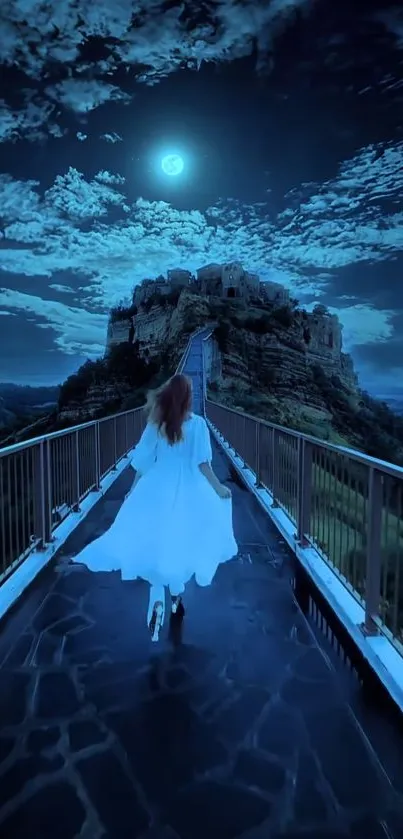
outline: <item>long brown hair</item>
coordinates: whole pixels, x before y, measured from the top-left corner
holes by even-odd
[[[157,390],[149,393],[146,408],[148,415],[148,421],[154,423],[172,445],[183,439],[182,429],[183,423],[191,409],[192,399],[192,388],[190,379],[182,374],[176,374],[170,380]]]

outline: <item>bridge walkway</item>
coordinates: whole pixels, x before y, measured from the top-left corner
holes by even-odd
[[[118,574],[94,575],[70,563],[69,557],[110,526],[134,477],[128,467],[67,540],[56,561],[45,569],[4,620],[0,637],[0,832],[5,836],[69,839],[241,839],[397,839],[403,835],[403,774],[401,755],[393,762],[392,746],[385,748],[391,760],[384,760],[383,746],[393,738],[380,712],[374,725],[357,713],[357,694],[350,693],[330,655],[298,607],[290,583],[292,569],[290,552],[276,530],[230,469],[224,454],[214,446],[214,467],[222,480],[232,481],[235,529],[241,555],[220,569],[211,587],[200,590],[191,583],[185,596],[186,615],[182,624],[165,625],[159,646],[152,645],[146,628],[147,586],[141,582],[123,583]]]

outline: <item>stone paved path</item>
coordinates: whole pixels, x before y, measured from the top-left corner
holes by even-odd
[[[145,624],[147,589],[143,583],[122,583],[117,574],[95,576],[68,563],[68,557],[111,523],[134,475],[128,468],[68,542],[56,566],[47,570],[3,626],[0,636],[0,835],[34,839],[236,839],[304,839],[397,839],[403,835],[402,773],[390,783],[346,702],[337,677],[292,597],[288,551],[247,492],[234,484],[234,515],[241,557],[221,568],[209,591],[190,586],[186,596],[187,613],[183,623],[167,626],[158,649],[150,643]],[[227,462],[216,453],[216,467],[223,478],[228,477]]]

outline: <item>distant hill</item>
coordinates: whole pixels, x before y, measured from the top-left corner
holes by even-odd
[[[59,386],[47,387],[38,387],[24,386],[7,383],[0,383],[0,430],[3,434],[31,423],[40,417],[53,411],[56,407],[59,395]]]
[[[393,412],[399,416],[403,416],[403,395],[400,397],[384,397],[383,400],[390,408]]]

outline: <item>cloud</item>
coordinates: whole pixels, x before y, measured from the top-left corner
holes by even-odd
[[[91,312],[83,308],[71,307],[54,301],[44,300],[39,297],[9,290],[0,288],[0,305],[10,308],[12,314],[22,311],[33,316],[39,329],[54,330],[56,347],[65,354],[70,355],[80,354],[91,358],[104,354],[106,338],[107,315]]]
[[[10,107],[4,99],[0,100],[0,142],[16,142],[21,139],[26,139],[32,142],[42,141],[50,136],[61,137],[65,132],[55,120],[55,105],[44,100],[35,101],[30,95],[26,94],[21,110],[17,110]]]
[[[375,341],[360,345],[355,348],[355,354],[358,360],[370,365],[373,370],[382,375],[386,371],[393,374],[401,370],[403,355],[403,338],[394,337],[387,341]],[[396,384],[396,374],[393,382]]]
[[[336,306],[330,306],[329,311],[339,316],[343,326],[343,341],[346,351],[350,350],[354,347],[363,346],[367,344],[385,345],[393,335],[393,326],[391,321],[394,311],[380,311],[369,305],[355,305],[348,307],[344,307],[341,309]]]
[[[395,44],[398,48],[403,49],[403,9],[397,5],[396,6],[376,13],[372,15],[374,19],[381,23],[393,38],[395,40]]]
[[[25,105],[18,114],[7,108],[0,140],[15,140],[22,136],[37,140],[48,131],[49,113],[54,103],[78,115],[86,114],[110,101],[130,102],[130,95],[113,82],[112,75],[122,77],[122,69],[129,69],[138,83],[152,85],[182,68],[198,70],[203,62],[225,63],[256,53],[258,68],[271,66],[270,52],[274,40],[299,9],[309,8],[315,0],[225,0],[205,2],[201,21],[199,2],[195,0],[186,4],[167,5],[166,0],[98,0],[97,4],[86,0],[59,0],[49,13],[48,4],[21,0],[2,0],[0,23],[2,35],[0,46],[0,63],[17,68],[35,83],[49,78],[50,73],[64,76],[55,84],[48,84],[45,91],[46,98],[33,115],[31,106]],[[94,39],[103,44],[104,58],[89,62],[86,45]],[[107,133],[102,136],[110,142],[118,142],[119,134]]]
[[[58,84],[47,88],[46,91],[50,98],[63,105],[68,109],[79,114],[85,114],[94,110],[109,101],[121,101],[125,103],[130,102],[130,96],[115,86],[101,81],[93,80],[67,79]]]
[[[38,243],[38,253],[51,253],[65,235],[70,233],[73,239],[80,236],[80,227],[75,230],[74,224],[106,216],[111,206],[126,208],[125,197],[114,187],[124,183],[124,177],[101,172],[91,181],[87,181],[81,173],[71,167],[66,174],[56,176],[53,186],[49,188],[41,199],[37,190],[38,182],[32,181],[17,181],[6,175],[0,176],[0,216],[4,223],[3,233],[5,238],[23,244]],[[30,252],[20,250],[20,258],[26,265],[26,258]],[[7,260],[7,252],[3,251],[0,259]],[[49,238],[48,242],[42,242],[45,233]]]
[[[223,262],[237,258],[250,270],[258,272],[262,279],[269,279],[287,284],[296,297],[321,297],[342,317],[346,347],[392,338],[395,333],[393,299],[379,307],[369,294],[359,306],[351,287],[341,279],[343,270],[352,270],[362,265],[373,266],[383,261],[386,271],[401,248],[401,219],[400,204],[403,199],[403,143],[363,148],[350,160],[343,162],[335,178],[320,185],[308,184],[286,196],[287,207],[276,218],[269,214],[266,204],[244,205],[234,200],[221,201],[204,212],[176,209],[166,202],[138,199],[133,203],[125,193],[125,179],[120,174],[102,170],[90,180],[73,168],[55,178],[53,185],[41,195],[38,182],[13,180],[10,176],[0,176],[0,212],[3,234],[0,250],[0,269],[29,277],[50,277],[61,272],[71,272],[80,277],[80,286],[75,292],[85,311],[106,312],[110,306],[129,296],[134,284],[179,265],[195,270],[207,262]],[[93,339],[87,336],[82,325],[64,341],[75,352],[87,353]],[[61,310],[46,303],[45,317],[62,332]],[[2,303],[19,300],[29,310],[29,295],[15,296],[8,292]],[[69,284],[50,283],[54,291],[69,292]],[[70,310],[69,320],[81,319],[79,307]],[[34,306],[35,313],[42,304],[38,297]],[[385,199],[390,210],[388,214],[383,213]]]
[[[112,133],[108,133],[101,135],[101,139],[105,140],[106,142],[114,144],[118,142],[122,142],[123,138],[118,134],[114,132]]]
[[[77,139],[82,142],[83,142],[88,139],[88,135],[82,132],[78,131],[76,134]]]
[[[51,283],[50,285],[49,283],[49,288],[53,288],[52,289],[61,293],[74,293],[75,290],[70,286],[62,284],[56,283]]]

